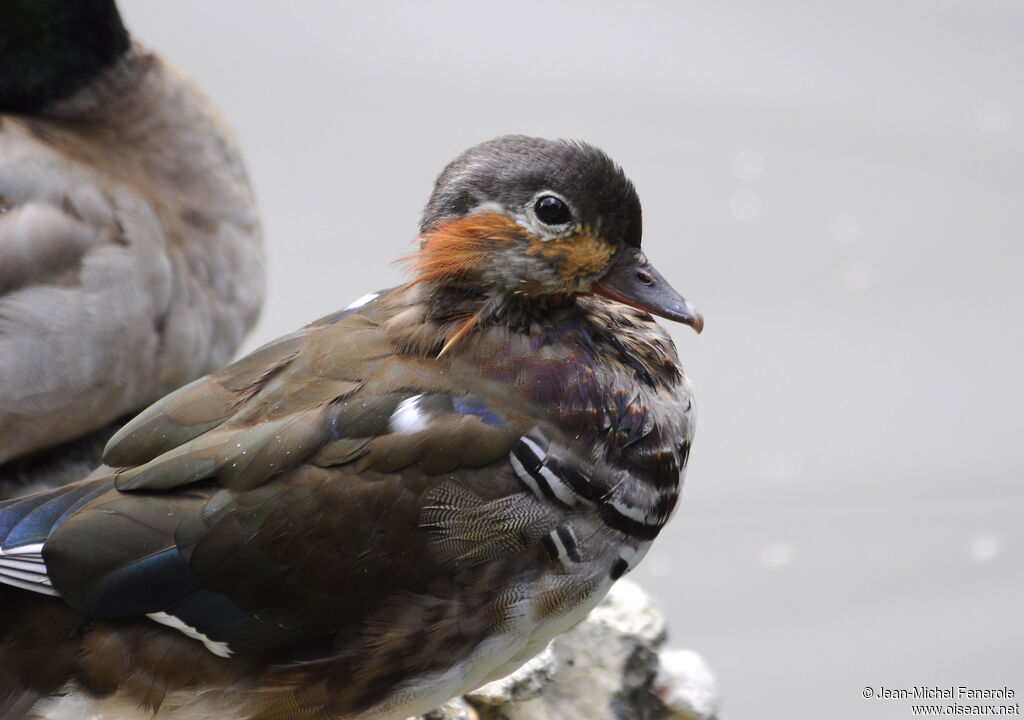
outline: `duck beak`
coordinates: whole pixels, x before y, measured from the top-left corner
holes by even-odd
[[[667,283],[658,271],[652,266],[639,248],[627,247],[620,251],[611,269],[598,281],[594,283],[592,289],[594,293],[668,319],[689,325],[699,334],[703,330],[704,321],[700,312]]]

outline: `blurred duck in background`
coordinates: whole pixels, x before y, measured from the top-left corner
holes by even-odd
[[[264,294],[262,236],[253,194],[235,141],[215,108],[188,79],[158,56],[130,40],[113,0],[5,0],[0,31],[0,464],[0,496],[75,479],[98,462],[100,449],[122,417],[228,361],[256,319]]]

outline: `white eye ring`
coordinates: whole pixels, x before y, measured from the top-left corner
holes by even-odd
[[[556,193],[548,191],[539,192],[532,200],[531,208],[538,221],[550,227],[562,227],[574,221],[573,207],[565,199]]]
[[[537,235],[544,240],[548,240],[564,235],[567,229],[574,227],[577,223],[575,208],[561,195],[549,190],[542,190],[534,195],[526,209],[526,213],[530,220]],[[560,213],[565,215],[565,219],[560,222]]]

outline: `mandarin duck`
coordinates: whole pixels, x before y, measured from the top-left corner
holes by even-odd
[[[587,614],[617,579],[636,566],[675,509],[694,431],[693,399],[671,340],[650,313],[702,329],[703,317],[660,276],[641,251],[641,206],[632,183],[609,157],[591,145],[507,135],[469,149],[441,172],[424,212],[409,283],[365,298],[159,400],[115,433],[104,451],[104,465],[83,481],[0,505],[0,710],[61,718],[73,706],[84,717],[121,717],[133,711],[169,718],[394,720],[425,711],[514,669]]]
[[[262,238],[254,200],[235,141],[214,107],[190,81],[156,55],[130,40],[112,0],[4,0],[0,16],[0,464],[79,436],[139,410],[166,393],[227,363],[256,319],[263,296]]]

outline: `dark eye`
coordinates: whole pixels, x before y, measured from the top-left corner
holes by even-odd
[[[542,222],[549,225],[561,225],[572,221],[572,214],[567,204],[559,198],[551,195],[546,195],[539,198],[536,202],[534,208],[535,213],[538,219]]]

